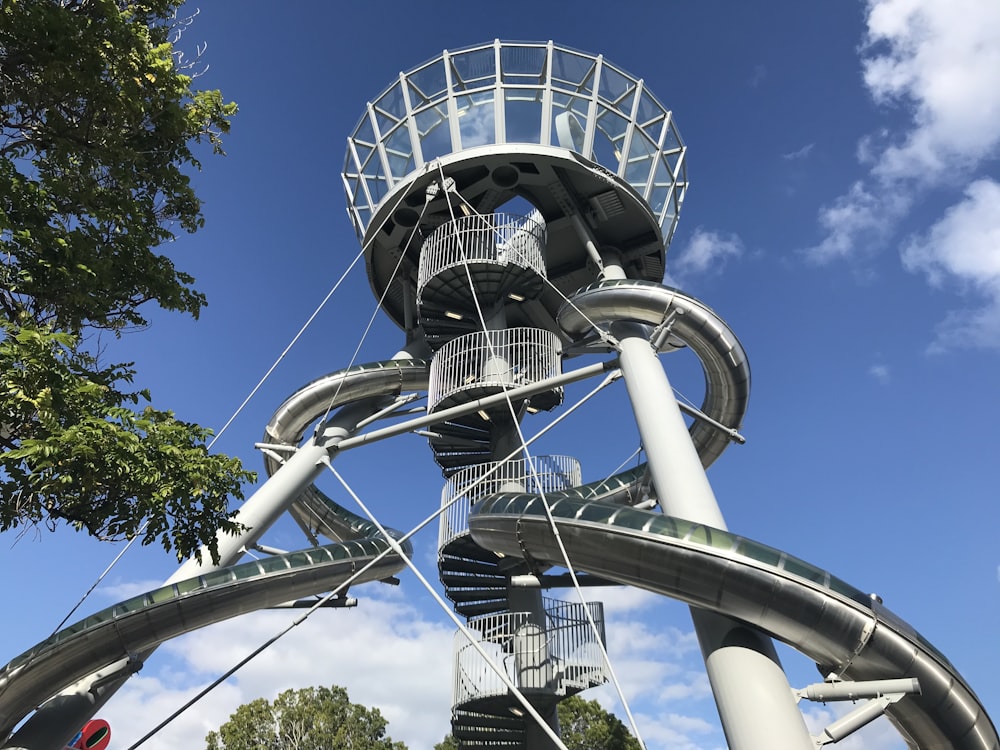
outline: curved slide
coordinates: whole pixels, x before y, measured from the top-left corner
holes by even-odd
[[[1000,739],[982,704],[947,659],[903,621],[861,592],[821,570],[780,551],[729,533],[614,502],[634,496],[646,473],[640,467],[608,480],[545,496],[570,558],[578,570],[675,598],[745,621],[792,646],[816,662],[822,673],[853,680],[917,677],[922,693],[905,697],[886,711],[910,745],[925,750],[999,750]],[[0,669],[0,736],[4,737],[39,704],[83,676],[191,630],[241,614],[332,589],[372,562],[356,582],[384,579],[404,566],[370,522],[344,510],[312,486],[292,505],[292,514],[307,532],[345,541],[214,571],[152,591],[99,612],[53,635]],[[582,289],[560,315],[560,324],[573,339],[586,339],[593,319],[629,319],[666,330],[673,346],[677,340],[695,350],[705,369],[707,394],[701,410],[720,425],[740,425],[749,395],[749,373],[745,353],[726,325],[707,307],[678,291],[647,282],[607,281]],[[346,369],[309,383],[281,406],[267,427],[264,441],[281,446],[296,446],[310,424],[331,408],[367,399],[385,400],[405,392],[426,390],[428,365],[424,360],[394,360]],[[539,495],[493,495],[475,508],[469,522],[472,539],[488,549],[557,566],[563,564]],[[695,421],[690,433],[704,465],[712,464],[733,436],[704,421]],[[281,464],[275,453],[267,459],[269,474]]]
[[[402,570],[404,563],[390,552],[374,563],[375,557],[389,549],[388,541],[375,537],[285,554],[214,571],[148,592],[103,610],[61,630],[7,664],[0,673],[0,736],[6,737],[25,716],[50,697],[94,671],[152,649],[167,640],[220,621],[303,597],[334,589],[370,562],[374,564],[354,581],[358,583],[384,579]]]
[[[815,661],[822,674],[858,681],[916,677],[922,693],[906,697],[888,709],[888,716],[911,745],[922,750],[996,750],[1000,745],[996,729],[976,696],[945,657],[901,619],[858,590],[826,572],[777,550],[728,532],[621,505],[582,499],[572,490],[545,496],[568,555],[577,569],[620,583],[642,588],[745,621],[783,641]],[[541,498],[535,495],[496,495],[480,503],[469,518],[472,537],[480,546],[511,556],[559,566],[564,564]]]
[[[349,580],[354,584],[386,579],[406,567],[374,524],[340,506],[311,486],[291,504],[290,513],[313,537],[321,533],[335,543],[215,570],[150,591],[100,611],[53,634],[0,669],[0,738],[6,738],[34,708],[87,675],[150,651],[167,640],[220,621],[334,589]],[[377,396],[390,396],[404,389],[426,389],[427,362],[416,360],[395,360],[349,368],[308,384],[284,403],[269,423],[264,439],[292,448],[300,441],[307,426],[330,408]],[[269,457],[266,468],[272,475],[281,462]],[[413,549],[408,541],[403,544],[403,552],[409,556]],[[143,666],[138,662],[127,667],[135,671]],[[400,536],[394,529],[386,529],[387,533]]]

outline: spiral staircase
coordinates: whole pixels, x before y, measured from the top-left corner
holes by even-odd
[[[469,510],[477,501],[500,491],[554,492],[581,485],[580,466],[573,458],[561,456],[526,457],[520,453],[517,425],[526,413],[552,409],[562,402],[562,392],[557,388],[525,399],[503,401],[463,417],[434,423],[425,434],[445,478],[439,541],[439,573],[446,592],[479,644],[541,715],[553,722],[559,700],[608,681],[597,638],[603,643],[603,607],[598,603],[575,605],[541,596],[542,588],[551,584],[544,567],[503,557],[474,543],[468,531]],[[545,226],[537,215],[463,214],[437,228],[424,240],[419,261],[416,304],[425,339],[434,351],[428,387],[429,414],[551,377],[561,372],[562,344],[557,334],[543,328],[507,327],[508,308],[536,300],[545,285]],[[463,748],[522,748],[535,723],[463,632],[458,632],[454,643],[455,671],[452,734]]]

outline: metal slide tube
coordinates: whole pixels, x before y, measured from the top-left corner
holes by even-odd
[[[815,748],[770,639],[744,623],[708,611],[691,608],[692,617],[726,737],[731,750],[811,750]],[[655,351],[647,339],[647,328],[632,322],[613,323],[611,332],[619,341],[620,365],[661,506],[666,514],[724,529],[726,524],[674,397],[670,383]]]
[[[185,563],[167,580],[166,584],[193,577],[207,569],[225,567],[235,563],[288,508],[292,501],[315,480],[325,467],[321,460],[331,454],[342,440],[350,435],[358,421],[371,412],[380,399],[373,397],[346,406],[320,428],[317,438],[304,445],[283,465],[281,470],[262,485],[241,507],[237,520],[248,527],[245,532],[234,535],[219,534],[219,564],[214,564],[207,550],[203,549],[201,562],[193,558]],[[5,750],[52,750],[65,746],[80,728],[106,703],[152,652],[150,651],[95,673],[74,684],[39,708],[5,745]]]

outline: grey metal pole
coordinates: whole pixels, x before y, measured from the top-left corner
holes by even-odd
[[[249,528],[237,535],[218,534],[219,563],[215,565],[206,549],[202,549],[202,561],[192,558],[185,563],[167,580],[167,584],[193,577],[206,570],[231,565],[286,511],[289,505],[325,468],[321,460],[331,453],[342,440],[351,435],[358,421],[372,412],[376,397],[345,406],[317,431],[317,437],[303,446],[241,506],[237,520]],[[4,745],[4,750],[61,750],[90,718],[106,703],[150,655],[150,651],[133,655],[82,679],[41,706]]]
[[[732,750],[814,750],[814,745],[770,639],[746,624],[709,611],[690,608],[727,742]],[[663,366],[648,339],[648,328],[637,323],[619,322],[612,325],[611,332],[619,341],[620,365],[661,506],[666,514],[726,530],[723,516],[690,437]]]
[[[220,534],[218,538],[219,563],[213,564],[207,550],[203,548],[201,563],[193,557],[184,563],[165,583],[168,584],[198,575],[206,568],[226,567],[235,563],[280,517],[297,497],[312,484],[325,469],[324,460],[333,453],[341,441],[352,435],[358,422],[377,409],[382,400],[376,397],[346,405],[317,430],[316,436],[298,449],[239,509],[237,520],[247,528],[244,532],[232,535]]]

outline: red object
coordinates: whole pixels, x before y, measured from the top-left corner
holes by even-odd
[[[104,719],[95,719],[87,722],[79,733],[73,739],[68,746],[71,750],[104,750],[108,747],[111,737],[110,725]]]

